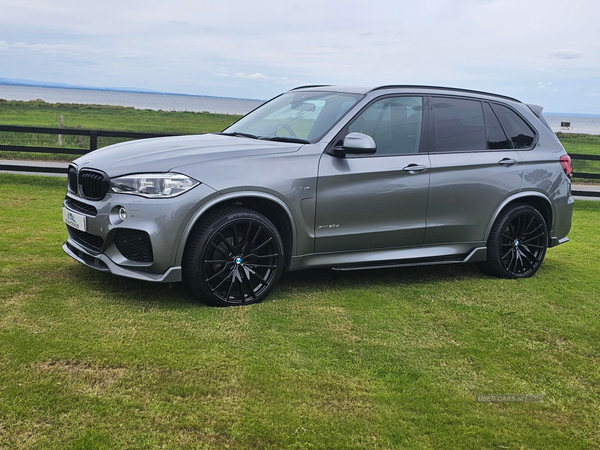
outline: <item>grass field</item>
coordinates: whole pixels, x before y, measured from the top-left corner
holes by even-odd
[[[139,110],[132,108],[96,105],[52,104],[41,101],[19,102],[0,100],[0,125],[22,125],[58,128],[59,115],[63,115],[65,128],[75,128],[79,125],[86,129],[94,129],[181,134],[191,134],[220,131],[239,118],[239,116],[204,113]],[[579,134],[558,133],[559,138],[569,153],[600,154],[600,136]],[[0,132],[0,145],[48,146],[53,147],[57,146],[58,137],[53,135]],[[72,155],[19,152],[0,152],[0,159],[70,161],[77,157]],[[600,173],[600,161],[574,160],[575,172],[592,173]],[[63,147],[89,149],[89,138],[83,137],[82,144],[79,148],[75,136],[63,136]],[[97,146],[102,147],[124,141],[127,139],[99,137]],[[598,180],[575,178],[575,183],[598,184]]]
[[[565,149],[569,153],[575,153],[593,155],[600,155],[600,135],[575,134],[564,133],[558,132],[557,135]]]
[[[80,124],[85,129],[182,134],[191,134],[220,131],[239,118],[239,116],[220,114],[142,110],[131,108],[112,106],[65,104],[52,104],[41,101],[23,102],[0,100],[0,124],[7,125],[37,126],[58,128],[59,115],[63,115],[65,128],[75,128]],[[0,144],[9,145],[42,146],[57,146],[57,136],[53,135],[0,132]],[[15,152],[0,152],[0,159],[33,159],[63,161],[70,161],[75,158],[70,155]],[[124,141],[125,139],[100,137],[97,145],[101,147]],[[64,136],[63,147],[68,148],[78,148],[75,136]],[[83,136],[83,149],[89,149],[89,138]]]
[[[89,449],[139,448],[332,449],[442,448],[471,449],[588,449],[600,447],[600,276],[600,202],[577,202],[570,242],[550,250],[542,268],[532,280],[502,280],[482,276],[472,264],[345,273],[319,270],[286,274],[268,301],[248,307],[219,309],[204,307],[189,299],[179,285],[155,285],[107,275],[80,265],[64,255],[60,247],[66,236],[59,209],[65,192],[65,179],[0,175],[0,448]],[[485,404],[474,401],[477,394],[544,394],[542,404]]]

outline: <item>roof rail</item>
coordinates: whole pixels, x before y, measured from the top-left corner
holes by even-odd
[[[332,85],[323,84],[321,85],[308,85],[300,86],[290,89],[290,91],[298,90],[301,89],[308,88],[325,87],[330,86]]]
[[[448,87],[435,86],[419,85],[384,85],[373,88],[368,92],[372,92],[378,90],[386,89],[405,88],[415,88],[422,89],[443,90],[478,94],[497,97],[502,98],[521,103],[521,101],[517,99],[507,96],[481,91],[467,89]]]

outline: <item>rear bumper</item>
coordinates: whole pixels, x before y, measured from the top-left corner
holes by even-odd
[[[178,282],[182,280],[181,271],[181,266],[170,267],[164,274],[158,274],[146,272],[129,268],[125,268],[116,264],[105,255],[101,254],[94,255],[90,253],[69,237],[62,247],[65,253],[75,260],[91,268],[121,276],[147,281],[158,282]]]

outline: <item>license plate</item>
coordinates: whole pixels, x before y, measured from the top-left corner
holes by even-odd
[[[86,216],[73,212],[64,207],[63,208],[63,219],[64,223],[72,227],[82,231],[86,231]]]

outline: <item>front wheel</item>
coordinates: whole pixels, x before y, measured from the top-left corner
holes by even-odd
[[[183,263],[183,278],[188,291],[204,303],[214,306],[227,306],[257,303],[265,299],[269,294],[283,271],[284,261],[283,243],[277,228],[263,215],[245,208],[231,208],[216,213],[206,219],[191,235],[187,245]]]
[[[483,270],[488,274],[504,278],[523,278],[530,277],[538,271],[544,259],[548,243],[548,232],[546,223],[542,215],[534,207],[524,204],[515,204],[502,212],[494,224],[487,243],[487,261],[481,264]]]

